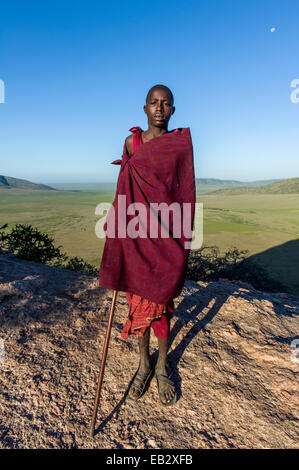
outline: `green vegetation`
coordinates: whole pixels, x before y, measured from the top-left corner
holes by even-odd
[[[106,192],[48,191],[29,191],[13,190],[6,191],[0,191],[0,224],[7,223],[9,228],[13,227],[16,223],[29,224],[35,227],[42,232],[48,233],[54,240],[56,246],[61,245],[70,256],[83,258],[89,263],[94,266],[99,266],[104,245],[104,239],[97,238],[95,232],[95,226],[100,217],[95,214],[95,209],[98,204],[102,202],[112,202],[114,198],[114,192]]]
[[[280,179],[261,180],[248,182],[243,182],[236,180],[226,180],[210,178],[196,178],[196,184],[200,186],[208,185],[211,186],[233,187],[252,186],[256,187],[257,186],[261,186],[280,181],[283,181]]]
[[[285,286],[279,282],[272,279],[264,269],[251,260],[245,257],[247,251],[240,251],[235,247],[227,251],[224,255],[220,255],[218,247],[204,247],[200,249],[191,251],[188,266],[187,278],[196,281],[200,280],[205,281],[217,280],[221,277],[249,282],[258,289],[274,291],[279,291],[283,290]],[[37,262],[65,268],[70,270],[87,274],[97,274],[98,270],[96,267],[92,266],[81,258],[75,257],[69,258],[65,253],[61,251],[62,246],[56,247],[53,242],[53,238],[30,225],[17,224],[14,228],[7,232],[7,223],[0,227],[0,247],[10,251],[17,257],[25,260]]]
[[[209,193],[226,188],[236,188],[236,189],[244,187],[254,187],[261,186],[272,183],[280,181],[279,179],[265,180],[247,182],[243,182],[235,180],[225,180],[209,178],[197,178],[196,181],[197,193],[202,194]]]
[[[223,194],[228,195],[254,194],[299,194],[299,178],[289,178],[284,180],[261,186],[252,187],[248,185],[241,187],[234,187],[214,190],[208,193],[213,194],[219,195]]]
[[[29,261],[39,262],[45,264],[66,268],[71,270],[88,274],[97,274],[97,269],[84,261],[82,258],[75,257],[71,258],[61,251],[62,246],[56,247],[53,242],[54,240],[47,234],[43,233],[29,225],[17,224],[10,232],[6,232],[7,223],[0,227],[0,247],[13,253],[17,257]]]
[[[53,243],[53,239],[46,234],[42,233],[30,225],[17,224],[10,232],[6,232],[7,224],[4,224],[0,229],[0,245],[1,247],[10,251],[17,257],[23,259],[36,262],[45,263],[53,262],[54,265],[59,265],[64,260],[64,256],[59,249],[62,247],[55,247]]]
[[[299,263],[299,194],[243,194],[236,196],[230,195],[204,194],[198,193],[198,201],[203,203],[203,234],[204,246],[217,246],[222,254],[234,247],[241,251],[246,250],[246,257],[265,269],[272,278],[283,283],[286,287],[283,291],[299,295],[298,267]],[[96,237],[95,226],[100,217],[95,214],[95,207],[102,202],[113,202],[115,191],[104,185],[99,191],[78,190],[74,191],[50,191],[0,190],[0,224],[8,223],[9,230],[17,224],[31,225],[52,238],[55,246],[62,246],[69,257],[82,259],[98,271],[105,240]]]

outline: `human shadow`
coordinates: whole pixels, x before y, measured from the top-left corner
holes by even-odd
[[[106,425],[114,416],[115,415],[117,419],[119,413],[122,406],[126,401],[128,397],[129,392],[137,373],[137,371],[131,379],[124,394],[120,400],[114,408],[110,413],[100,424],[95,430],[94,432],[94,436],[100,432],[103,431]],[[148,381],[144,390],[144,394],[145,394],[149,387],[150,383],[150,381]],[[132,403],[136,401],[131,399]]]
[[[168,355],[168,361],[171,366],[173,373],[173,379],[176,385],[178,400],[182,397],[181,388],[181,378],[178,371],[178,365],[185,351],[191,343],[204,327],[212,321],[228,298],[234,292],[235,288],[230,288],[225,293],[215,294],[207,297],[201,295],[206,289],[198,284],[192,288],[192,292],[188,292],[177,307],[175,311],[175,316],[176,320],[171,330],[169,341],[169,350],[184,326],[190,324],[190,328],[177,345],[172,349]],[[207,313],[203,314],[203,310],[207,309],[212,299],[214,302]]]
[[[276,315],[284,315],[291,317],[299,314],[299,307],[284,306],[283,299],[277,299],[277,292],[269,293],[257,290],[249,284],[238,281],[231,281],[227,280],[226,285],[225,292],[217,293],[217,284],[219,287],[219,281],[211,282],[208,287],[213,290],[213,284],[215,284],[215,294],[207,297],[202,295],[206,288],[199,285],[192,288],[193,292],[187,294],[175,310],[176,322],[172,328],[169,343],[169,349],[184,326],[190,324],[190,328],[178,344],[169,352],[168,359],[174,371],[174,376],[176,379],[178,398],[181,398],[181,379],[178,372],[178,365],[185,351],[198,334],[204,329],[206,325],[212,321],[228,298],[232,296],[236,298],[240,298],[252,301],[258,300],[259,301],[266,299],[271,301]],[[291,341],[297,338],[297,337],[273,337],[274,340],[290,344]],[[236,282],[242,284],[250,290],[249,293],[238,287],[236,291]],[[296,301],[297,306],[299,303],[299,297],[290,295],[288,299]],[[206,310],[212,299],[215,301],[204,316],[201,311]]]
[[[188,346],[192,340],[204,326],[212,320],[228,297],[227,296],[217,297],[213,306],[207,315],[205,315],[203,319],[198,318],[202,310],[215,296],[213,295],[206,299],[206,302],[200,302],[196,295],[206,288],[193,283],[197,286],[193,289],[193,293],[190,295],[187,293],[175,311],[177,319],[175,324],[171,331],[171,335],[169,341],[169,347],[170,347],[175,337],[186,322],[192,321],[194,323],[184,339],[168,356],[168,361],[172,371],[172,378],[176,384],[178,399],[181,397],[180,386],[181,380],[177,368],[177,364],[184,351]],[[114,416],[117,417],[122,406],[128,397],[128,394],[136,374],[132,378],[123,396],[111,412],[100,424],[95,430],[94,435],[98,434]],[[158,357],[158,351],[156,350],[151,354],[150,359],[153,366],[156,362]],[[197,302],[195,307],[189,315],[188,311],[190,306],[194,306],[194,302]],[[149,386],[150,382],[149,380],[144,393],[145,393]]]
[[[299,314],[299,298],[291,295],[288,300],[288,306],[284,305],[283,298],[278,298],[277,292],[267,292],[259,291],[249,284],[244,282],[225,279],[225,287],[223,290],[223,279],[217,281],[211,281],[207,286],[191,281],[187,282],[185,288],[181,302],[177,306],[175,310],[173,320],[175,322],[171,330],[169,341],[169,348],[168,361],[173,371],[172,378],[176,385],[178,400],[181,398],[181,378],[177,368],[186,350],[198,335],[207,325],[211,323],[221,308],[231,296],[253,302],[256,300],[260,301],[265,300],[272,302],[274,314],[291,317]],[[95,434],[103,430],[108,422],[116,415],[117,417],[122,406],[125,402],[128,396],[129,391],[135,376],[131,380],[123,396],[111,412],[100,424],[96,429]],[[171,350],[171,348],[182,329],[190,325],[190,327],[179,342]],[[273,337],[273,340],[290,343],[290,341],[297,338],[297,336],[293,338],[280,336],[282,337]],[[158,355],[157,349],[151,355],[152,364],[156,362]],[[294,306],[291,305],[294,299]]]
[[[298,269],[299,263],[299,238],[298,238],[270,248],[259,253],[249,256],[248,259],[264,267],[272,277],[282,283],[285,288],[285,291],[293,295],[299,296],[299,273]]]

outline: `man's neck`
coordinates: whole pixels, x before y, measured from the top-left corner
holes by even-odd
[[[148,141],[149,140],[153,138],[157,137],[164,134],[168,132],[168,129],[166,128],[162,128],[151,126],[149,126],[147,130],[144,133],[144,134]]]

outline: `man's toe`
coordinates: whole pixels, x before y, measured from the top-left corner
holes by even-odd
[[[162,399],[163,403],[167,403],[171,401],[174,395],[174,391],[172,389],[170,390],[166,390],[163,395]]]

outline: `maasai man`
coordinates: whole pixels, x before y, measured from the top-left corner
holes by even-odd
[[[162,249],[154,242],[154,247],[145,248],[147,243],[142,238],[137,247],[132,240],[127,243],[107,238],[100,270],[100,285],[113,289],[125,291],[129,306],[129,314],[121,334],[124,339],[133,334],[138,336],[140,358],[138,369],[134,377],[129,394],[132,399],[137,400],[143,395],[147,384],[155,371],[159,397],[162,404],[168,406],[176,403],[177,397],[175,385],[171,378],[172,373],[167,362],[168,341],[170,334],[170,322],[174,309],[173,297],[179,295],[184,283],[189,250],[185,250],[176,242]],[[175,110],[173,94],[169,88],[163,85],[155,85],[148,92],[144,109],[148,122],[148,128],[145,132],[138,126],[129,129],[133,133],[125,139],[123,160],[112,162],[122,164],[116,193],[132,195],[134,200],[139,199],[148,203],[149,198],[162,203],[164,198],[177,201],[195,203],[195,188],[192,144],[189,129],[177,129],[168,132],[168,123]],[[155,369],[151,363],[149,353],[150,333],[152,328],[158,341],[159,353]],[[161,146],[161,153],[158,147],[153,150],[148,142]],[[168,134],[167,139],[173,139],[168,142],[162,140],[164,134]],[[158,259],[153,262],[149,253]],[[143,158],[142,151],[149,153]],[[126,268],[131,263],[134,267]],[[115,271],[115,264],[120,265]],[[158,257],[162,259],[160,266]],[[158,297],[165,301],[157,301]],[[165,189],[159,189],[165,184]],[[155,269],[159,264],[160,270]],[[170,287],[164,286],[169,282]],[[174,144],[174,151],[170,148]],[[131,162],[128,169],[127,162]],[[138,295],[143,291],[145,295]]]

